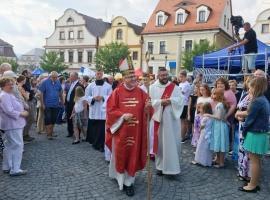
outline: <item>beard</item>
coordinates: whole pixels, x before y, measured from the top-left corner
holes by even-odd
[[[159,81],[162,85],[166,85],[168,83],[168,79],[167,78],[165,79],[159,79]]]

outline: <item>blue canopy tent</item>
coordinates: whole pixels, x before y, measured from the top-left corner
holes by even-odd
[[[36,68],[33,72],[32,70],[32,75],[37,76],[38,76],[44,73],[45,71],[41,68]]]
[[[210,68],[224,70],[228,70],[228,67],[230,73],[234,72],[235,73],[240,72],[242,68],[242,56],[240,56],[244,54],[244,48],[243,46],[230,53],[228,53],[228,49],[226,48],[213,52],[203,55],[194,57],[193,60],[194,68]],[[258,49],[258,54],[256,58],[256,67],[259,68],[264,68],[266,63],[266,62],[270,56],[270,46],[269,46],[258,40],[257,39]]]

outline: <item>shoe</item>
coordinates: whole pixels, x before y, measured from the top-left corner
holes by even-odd
[[[72,145],[79,144],[81,142],[79,141],[74,141],[72,144]]]
[[[230,152],[228,153],[231,157],[233,153],[233,151],[230,151]]]
[[[72,137],[72,135],[68,135],[66,136],[67,138]]]
[[[181,143],[184,144],[188,139],[189,138],[186,138],[182,139]]]
[[[26,142],[30,142],[34,140],[36,138],[31,137],[29,135],[27,136],[26,136],[22,139]]]
[[[197,162],[193,160],[191,163],[191,164],[195,165],[199,165],[198,164]]]
[[[10,170],[3,170],[4,175],[5,174],[9,174],[10,172]]]
[[[127,186],[125,187],[126,193],[126,195],[130,197],[133,196],[135,195],[133,194],[135,194],[133,185],[129,186]]]
[[[157,170],[156,175],[161,176],[163,176],[164,175],[162,171],[161,170]]]
[[[48,136],[47,139],[49,140],[53,140],[53,136]]]
[[[10,174],[10,176],[17,176],[26,175],[27,174],[27,170],[21,170],[18,172]]]
[[[226,166],[217,164],[212,166],[215,168],[219,169],[226,168],[224,167]]]
[[[248,190],[244,189],[245,185],[244,187],[239,187],[238,190],[243,192],[252,193],[257,193],[257,191],[260,191],[260,186],[256,186],[254,189],[250,190]]]

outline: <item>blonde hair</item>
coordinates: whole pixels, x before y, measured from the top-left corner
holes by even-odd
[[[254,91],[252,95],[253,95],[253,98],[256,98],[260,96],[263,96],[266,91],[268,87],[268,83],[266,78],[264,77],[257,77],[253,79],[252,79],[249,84],[249,87],[253,88],[253,92]]]
[[[7,77],[3,77],[1,78],[0,79],[0,87],[2,88],[6,86],[6,84],[11,82],[14,83],[14,80],[11,78]]]
[[[86,96],[85,95],[84,89],[80,86],[78,87],[76,87],[75,91],[75,95],[74,100],[75,102],[79,100],[79,98],[84,97],[82,96]]]

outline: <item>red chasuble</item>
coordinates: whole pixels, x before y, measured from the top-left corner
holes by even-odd
[[[108,100],[107,105],[106,135],[106,144],[112,152],[112,140],[114,140],[114,148],[116,164],[116,171],[120,173],[124,173],[125,171],[131,176],[135,176],[135,173],[145,167],[147,155],[147,116],[145,110],[144,112],[146,102],[149,96],[141,89],[137,87],[130,91],[126,89],[123,84],[116,88]],[[130,124],[124,121],[120,128],[113,135],[110,130],[110,129],[120,118],[124,113],[129,113],[133,114],[135,118],[134,123]]]

